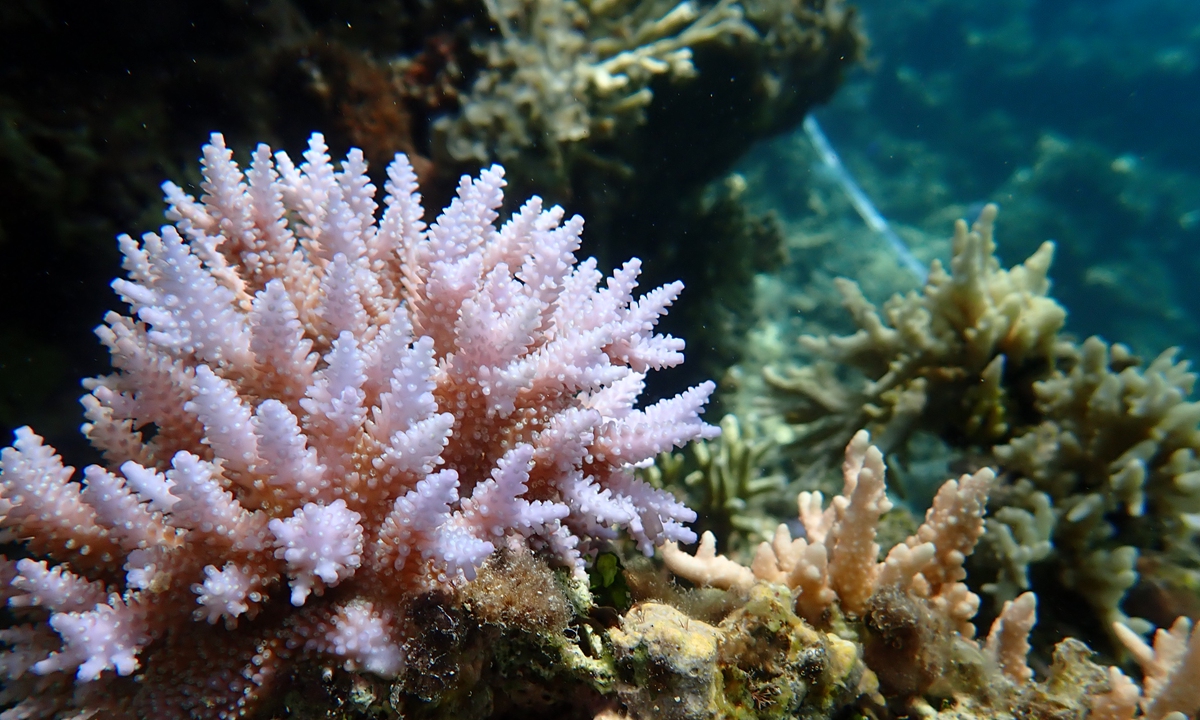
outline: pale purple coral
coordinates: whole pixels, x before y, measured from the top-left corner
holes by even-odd
[[[258,601],[258,597],[251,598],[252,590],[257,584],[254,576],[230,561],[221,571],[211,565],[204,567],[206,577],[204,582],[192,586],[193,591],[197,596],[197,603],[203,607],[197,609],[193,614],[196,619],[203,618],[210,624],[214,623],[220,618],[224,618],[227,626],[234,627],[238,617],[250,610],[249,600]]]
[[[85,432],[106,463],[85,469],[82,483],[28,427],[0,455],[0,529],[23,541],[34,560],[0,561],[10,605],[32,624],[0,635],[13,649],[0,662],[21,701],[14,712],[28,718],[97,711],[110,717],[225,716],[242,711],[266,692],[284,660],[306,652],[334,655],[348,666],[392,676],[403,667],[410,601],[416,594],[470,580],[495,548],[526,545],[582,572],[585,553],[624,528],[646,553],[665,540],[690,541],[692,513],[672,496],[640,482],[632,471],[666,449],[719,433],[697,415],[714,388],[709,382],[645,408],[636,407],[648,371],[681,363],[683,342],[653,330],[682,288],[677,282],[635,297],[640,262],[632,259],[606,281],[593,260],[574,262],[584,222],[534,198],[497,228],[505,181],[499,165],[463,180],[451,205],[427,228],[412,168],[401,154],[388,169],[382,218],[359,150],[335,168],[321,135],[313,135],[301,165],[260,145],[244,174],[218,134],[204,150],[200,199],[165,184],[169,225],[138,240],[119,238],[127,278],[113,282],[130,314],[109,313],[97,333],[112,355],[115,373],[87,381]],[[105,683],[138,671],[139,683]],[[179,651],[204,646],[208,661]]]

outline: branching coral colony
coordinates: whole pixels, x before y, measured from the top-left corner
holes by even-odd
[[[758,39],[755,30],[743,20],[743,8],[731,0],[722,0],[703,10],[697,3],[621,2],[582,3],[542,0],[527,3],[492,0],[486,6],[500,33],[500,39],[486,48],[488,66],[476,80],[456,120],[444,119],[437,129],[445,135],[449,155],[460,160],[516,159],[521,150],[542,144],[556,157],[562,145],[587,139],[595,130],[608,135],[620,119],[637,119],[651,101],[650,80],[656,76],[688,77],[695,74],[691,46],[719,39]]]
[[[381,220],[361,152],[353,149],[338,170],[315,134],[299,168],[286,154],[259,145],[245,174],[217,134],[203,152],[203,196],[198,200],[166,183],[169,225],[141,239],[119,238],[127,277],[112,284],[132,313],[110,313],[97,333],[111,353],[116,373],[87,381],[85,433],[106,464],[86,467],[81,481],[32,430],[23,427],[0,461],[0,523],[28,557],[2,560],[5,595],[23,624],[3,630],[6,717],[232,717],[254,709],[288,660],[319,654],[351,667],[390,677],[406,665],[406,598],[468,579],[497,547],[540,547],[580,573],[589,544],[625,528],[647,554],[663,540],[692,541],[690,509],[633,477],[632,467],[673,446],[718,434],[697,417],[712,389],[710,382],[641,410],[634,407],[647,371],[680,363],[683,342],[652,329],[682,288],[677,282],[634,298],[639,262],[631,259],[604,282],[594,260],[574,262],[583,221],[531,198],[501,229],[494,227],[505,181],[498,165],[462,182],[452,204],[426,229],[413,171],[402,154],[390,165]]]
[[[884,456],[860,430],[846,448],[843,467],[844,489],[823,510],[821,493],[801,493],[798,503],[804,537],[793,539],[787,525],[780,524],[772,541],[761,543],[749,568],[716,553],[714,536],[706,532],[694,556],[667,542],[662,553],[670,570],[698,584],[750,592],[752,600],[765,584],[789,587],[796,614],[815,626],[858,639],[868,671],[861,674],[857,692],[928,715],[938,714],[928,700],[952,701],[952,717],[977,715],[1038,716],[1052,710],[1061,717],[1133,718],[1139,707],[1146,718],[1192,715],[1200,708],[1200,634],[1182,617],[1169,630],[1159,630],[1152,648],[1122,622],[1114,623],[1115,631],[1144,670],[1144,692],[1115,666],[1104,671],[1086,659],[1087,651],[1074,639],[1059,643],[1046,681],[1036,683],[1027,662],[1028,636],[1036,621],[1036,596],[1029,591],[1006,603],[982,644],[972,640],[979,599],[964,583],[964,563],[984,531],[984,510],[995,473],[986,468],[943,484],[917,533],[892,548],[881,562],[875,536],[880,517],[892,508],[886,494]],[[843,671],[843,682],[854,676]]]

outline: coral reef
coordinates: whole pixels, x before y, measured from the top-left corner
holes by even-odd
[[[481,42],[478,51],[485,61],[455,115],[439,119],[433,127],[441,150],[456,161],[521,163],[513,169],[540,178],[542,188],[566,187],[571,181],[571,168],[580,158],[603,150],[603,142],[630,136],[632,129],[646,122],[646,110],[655,100],[655,88],[697,79],[696,54],[714,46],[753,58],[755,93],[763,95],[772,113],[784,112],[800,91],[794,75],[811,73],[835,38],[847,32],[852,14],[839,2],[811,2],[787,0],[684,2],[641,0],[583,3],[572,0],[539,0],[527,3],[491,0],[485,6],[499,33]]]
[[[1152,356],[1165,347],[1179,344],[1191,358],[1200,350],[1196,308],[1195,201],[1200,184],[1200,154],[1186,141],[1200,82],[1197,48],[1187,35],[1200,19],[1195,6],[1174,0],[1109,4],[1101,11],[1081,0],[1068,0],[1049,9],[1017,0],[950,2],[930,0],[915,4],[862,0],[855,3],[870,41],[871,72],[855,74],[819,114],[847,163],[887,216],[929,236],[940,236],[955,217],[973,218],[981,201],[999,202],[1004,210],[1006,262],[1025,258],[1047,237],[1056,240],[1055,295],[1071,312],[1071,327],[1081,336],[1099,334],[1123,341],[1141,355]],[[779,163],[778,174],[811,179],[806,167]],[[780,193],[783,207],[802,195]],[[857,271],[844,274],[867,283]]]
[[[696,557],[689,557],[669,542],[663,549],[664,560],[672,571],[707,585],[749,588],[755,581],[777,582],[797,591],[797,612],[812,623],[820,623],[836,599],[841,610],[854,615],[867,614],[869,601],[885,588],[913,594],[954,624],[955,630],[969,638],[974,632],[970,622],[980,603],[961,581],[967,576],[963,565],[983,531],[983,516],[987,495],[995,475],[987,468],[942,486],[925,521],[916,534],[891,549],[883,563],[876,560],[881,550],[875,539],[880,517],[893,507],[886,496],[885,471],[881,450],[870,444],[867,432],[859,431],[846,448],[843,468],[844,488],[823,511],[821,493],[802,493],[798,499],[805,537],[793,539],[786,524],[779,525],[772,541],[760,544],[749,569],[715,554],[715,539],[708,533],[702,538]]]
[[[84,468],[82,480],[28,427],[0,455],[0,527],[23,546],[2,561],[7,601],[24,623],[3,631],[8,716],[32,718],[74,713],[137,717],[228,717],[253,711],[292,660],[321,655],[347,667],[389,677],[429,658],[411,651],[432,628],[421,620],[419,598],[460,587],[497,548],[545,550],[582,578],[582,554],[623,527],[646,554],[665,539],[694,540],[683,524],[696,516],[671,496],[636,480],[631,469],[673,446],[717,433],[697,417],[713,387],[710,382],[642,409],[634,408],[648,371],[681,363],[683,341],[652,331],[682,287],[670,284],[635,299],[639,262],[631,259],[605,282],[594,261],[574,262],[583,220],[533,198],[497,229],[505,173],[497,165],[461,182],[456,199],[426,228],[413,170],[402,154],[390,165],[381,218],[361,151],[354,150],[335,168],[320,135],[313,135],[301,165],[261,144],[244,173],[217,134],[203,151],[203,197],[193,198],[171,182],[164,185],[171,224],[138,240],[119,238],[127,277],[112,283],[131,313],[110,312],[96,332],[111,354],[115,373],[87,381],[85,433],[105,463]],[[505,614],[476,592],[477,617],[503,623]]]
[[[624,62],[603,47],[643,47],[647,39],[620,34],[669,15],[658,39],[674,42],[696,19],[739,16],[756,37],[710,38],[699,26],[671,56],[697,73],[678,82],[657,74],[638,89],[655,94],[641,125],[629,114],[616,136],[599,116],[588,140],[573,144],[566,164],[552,165],[532,146],[507,159],[515,197],[538,194],[590,219],[586,250],[607,270],[634,254],[646,260],[646,282],[657,285],[682,277],[693,290],[684,306],[673,312],[668,331],[691,338],[703,327],[714,328],[699,348],[722,342],[736,322],[709,323],[703,317],[720,304],[701,301],[718,279],[727,292],[745,287],[745,271],[720,262],[761,239],[752,222],[733,212],[708,213],[698,202],[702,190],[758,138],[783,130],[831,95],[863,44],[851,9],[825,0],[726,2],[714,16],[710,2],[675,3],[542,3],[519,7],[465,0],[312,3],[289,0],[235,5],[188,0],[170,5],[134,0],[116,11],[31,0],[0,7],[0,50],[6,70],[0,88],[0,238],[10,240],[0,275],[0,291],[7,302],[28,307],[0,328],[0,433],[30,422],[54,445],[75,458],[89,451],[78,435],[74,379],[106,372],[107,356],[93,341],[91,329],[114,303],[104,289],[121,264],[111,238],[120,231],[155,229],[158,185],[164,173],[184,186],[201,181],[191,166],[195,147],[217,126],[233,149],[248,153],[257,139],[295,148],[318,126],[333,149],[362,148],[377,185],[395,150],[408,152],[431,206],[448,204],[460,174],[479,171],[477,159],[458,160],[438,149],[431,125],[467,116],[465,99],[483,78],[502,75],[503,95],[569,102],[568,94],[538,96],[536,87],[516,85],[498,21],[509,19],[529,57],[540,58],[581,37],[602,61]],[[690,369],[693,364],[659,394],[671,394],[710,376]],[[526,23],[525,7],[556,23],[552,33]],[[589,30],[574,23],[593,11],[598,19]],[[656,64],[641,57],[624,77]],[[641,246],[647,227],[656,227],[657,242]],[[544,77],[534,67],[520,77]]]
[[[1054,247],[1047,242],[1026,263],[1004,271],[996,260],[993,234],[996,206],[988,206],[970,231],[962,220],[955,227],[949,271],[935,259],[923,292],[893,296],[878,313],[853,280],[838,280],[844,303],[859,330],[851,336],[801,337],[801,347],[822,361],[808,366],[765,369],[767,383],[796,399],[785,411],[798,426],[796,439],[818,457],[830,455],[861,427],[870,427],[884,452],[902,446],[913,429],[924,426],[948,435],[953,427],[970,441],[994,440],[1008,431],[1004,405],[997,396],[1005,372],[1020,374],[1025,366],[1047,364],[1067,312],[1047,295],[1050,286],[1046,277]],[[838,383],[839,365],[860,370],[864,383]]]
[[[1093,616],[1061,619],[1077,633],[1100,641],[1113,621],[1128,621],[1119,604],[1143,568],[1168,596],[1194,587],[1196,513],[1200,510],[1200,488],[1194,480],[1200,443],[1200,404],[1188,401],[1195,377],[1171,350],[1144,367],[1126,348],[1093,337],[1077,345],[1061,333],[1066,313],[1048,294],[1047,272],[1054,246],[1046,242],[1027,262],[1004,271],[996,258],[993,231],[996,209],[989,205],[970,231],[962,220],[956,225],[949,272],[935,261],[923,291],[894,296],[878,311],[851,280],[838,282],[858,331],[848,336],[801,337],[802,348],[818,359],[810,364],[765,369],[766,381],[778,392],[776,409],[758,417],[769,424],[787,419],[775,432],[794,441],[799,458],[813,460],[816,476],[835,448],[859,427],[869,427],[898,470],[916,463],[914,442],[931,435],[970,462],[998,467],[1006,481],[992,492],[993,513],[977,561],[992,568],[972,575],[999,605],[1033,586],[1028,567],[1036,562],[1055,569],[1041,575],[1044,595],[1053,588],[1076,593],[1094,608]],[[1147,602],[1138,609],[1157,625],[1172,622],[1179,604]]]
[[[530,3],[494,0],[486,5],[499,30],[499,38],[484,49],[488,64],[477,76],[457,118],[443,118],[435,128],[444,135],[445,150],[455,159],[486,162],[492,159],[519,160],[521,151],[536,147],[562,171],[564,147],[588,139],[593,133],[612,134],[620,123],[644,121],[644,109],[653,99],[649,81],[657,75],[679,78],[695,76],[692,46],[708,42],[758,39],[754,29],[743,20],[743,8],[732,0],[723,0],[704,8],[693,3],[615,2],[588,4],[559,0],[540,0]]]
[[[474,62],[461,61],[471,88],[460,95],[460,109],[441,118],[434,129],[432,153],[440,168],[469,168],[495,159],[506,163],[518,191],[539,193],[583,213],[591,222],[589,236],[600,259],[619,258],[635,253],[644,258],[650,283],[679,278],[696,291],[669,321],[672,331],[690,337],[696,350],[688,372],[719,373],[733,361],[750,310],[746,292],[754,273],[767,267],[758,259],[778,256],[778,234],[772,223],[744,212],[738,193],[712,193],[732,164],[757,141],[795,125],[817,104],[826,101],[865,46],[852,8],[839,0],[778,0],[675,2],[644,0],[593,3],[553,0],[525,3],[500,0],[487,4],[494,33],[473,35]],[[647,226],[655,227],[656,241],[648,246],[641,242]],[[677,390],[701,378],[680,378]]]
[[[795,609],[800,627],[818,636],[823,629],[859,646],[853,656],[866,667],[854,689],[834,701],[887,708],[900,715],[967,717],[982,715],[1008,717],[1040,716],[1053,706],[1056,717],[1133,718],[1139,707],[1147,719],[1199,711],[1200,637],[1185,617],[1155,635],[1153,647],[1123,623],[1114,622],[1114,631],[1142,667],[1144,678],[1141,688],[1114,666],[1105,670],[1090,661],[1088,648],[1072,638],[1058,643],[1045,678],[1036,681],[1028,660],[1030,634],[1037,621],[1037,599],[1031,591],[1005,603],[983,643],[972,640],[979,598],[966,587],[964,565],[984,531],[985,503],[995,475],[987,468],[942,485],[918,532],[891,548],[881,562],[876,536],[880,517],[888,510],[883,455],[860,430],[846,448],[843,469],[844,489],[824,509],[820,493],[802,493],[797,506],[805,537],[792,540],[787,524],[781,524],[773,541],[761,544],[749,568],[716,553],[712,534],[706,534],[694,556],[669,543],[662,547],[665,563],[674,572],[698,584],[750,593],[746,609],[763,605],[766,596]],[[725,623],[741,622],[736,612]]]

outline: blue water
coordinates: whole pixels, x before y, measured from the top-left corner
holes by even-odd
[[[971,217],[984,200],[1002,206],[997,233],[1003,263],[1020,262],[1046,238],[1057,241],[1053,294],[1070,310],[1069,331],[1128,343],[1145,356],[1179,344],[1192,359],[1200,355],[1200,112],[1200,3],[1182,0],[1019,0],[894,2],[890,0],[856,2],[871,43],[866,63],[852,73],[831,104],[815,113],[835,149],[883,216],[892,224],[946,237],[953,217]],[[774,205],[798,227],[815,228],[814,212],[793,191],[817,192],[828,201],[826,210],[844,228],[854,225],[820,168],[807,161],[801,137],[790,137],[748,159],[743,168],[752,181],[773,174]],[[835,272],[853,272],[854,262],[825,251],[824,259],[809,262],[793,248],[793,258]],[[918,256],[944,255],[947,247],[909,237]],[[791,178],[780,182],[781,167],[765,173],[757,163],[789,157]],[[868,274],[868,294],[884,295],[894,288]]]

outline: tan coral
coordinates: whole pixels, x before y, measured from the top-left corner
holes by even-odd
[[[924,546],[923,554],[930,554],[929,560],[921,564],[912,582],[914,593],[928,600],[956,625],[958,632],[968,638],[974,633],[970,620],[978,610],[979,600],[961,581],[967,578],[963,563],[973,551],[984,530],[983,518],[994,474],[990,468],[984,468],[971,475],[964,475],[959,481],[949,480],[941,486],[925,519],[915,535],[907,539],[903,544],[911,553]],[[885,565],[902,552],[898,546],[890,551]]]
[[[683,89],[683,96],[711,78],[701,77],[692,59],[697,53],[714,52],[751,81],[754,115],[752,135],[795,124],[806,106],[825,97],[820,76],[856,59],[860,40],[852,10],[839,0],[487,0],[485,17],[495,27],[472,45],[481,67],[459,99],[460,111],[433,122],[435,153],[456,164],[473,165],[500,159],[539,179],[539,188],[579,189],[572,165],[583,162],[592,174],[599,170],[627,179],[635,158],[604,143],[643,139],[638,129],[646,125],[651,104],[671,108],[671,100],[658,100],[655,95],[668,85]],[[712,81],[723,86],[728,80],[718,71]]]
[[[487,65],[476,79],[458,116],[434,124],[452,158],[461,161],[516,160],[523,149],[540,146],[551,153],[556,164],[562,165],[562,149],[622,123],[639,122],[653,97],[649,81],[660,76],[681,78],[693,76],[692,48],[715,40],[757,39],[754,28],[743,20],[744,9],[733,0],[721,0],[706,7],[691,1],[677,3],[649,2],[630,4],[611,2],[582,3],[571,0],[537,0],[527,3],[510,0],[490,0],[484,4],[501,37],[484,47]]]
[[[656,460],[654,466],[643,471],[647,480],[657,487],[673,487],[687,493],[688,505],[698,513],[697,531],[710,531],[726,547],[760,542],[773,534],[775,522],[762,511],[762,502],[785,486],[786,480],[782,474],[767,471],[778,449],[777,444],[744,425],[735,414],[730,413],[720,420],[720,438],[688,444],[689,453],[662,453]]]
[[[835,601],[844,612],[855,615],[865,612],[868,600],[883,587],[897,587],[927,601],[937,612],[943,613],[966,638],[974,633],[969,621],[978,608],[978,598],[960,582],[966,576],[962,565],[982,533],[987,493],[994,475],[987,469],[944,484],[918,533],[892,549],[883,563],[877,560],[880,550],[875,538],[880,517],[892,507],[886,496],[885,471],[881,452],[870,444],[867,432],[859,431],[846,449],[843,490],[820,515],[815,512],[821,501],[819,493],[800,495],[800,517],[810,538],[792,539],[786,525],[779,526],[772,542],[760,544],[749,571],[755,579],[784,584],[797,593],[796,612],[816,624]],[[707,539],[693,557],[669,543],[663,547],[664,560],[671,571],[700,584],[745,588],[750,580],[743,567],[716,553],[714,544]]]
[[[836,627],[843,637],[857,637],[869,671],[857,691],[868,697],[878,689],[877,703],[903,700],[915,715],[959,717],[986,712],[1001,717],[1037,716],[1054,708],[1090,709],[1092,720],[1131,720],[1139,707],[1146,720],[1182,720],[1200,708],[1200,637],[1187,618],[1179,618],[1169,630],[1159,630],[1151,647],[1124,623],[1115,623],[1115,632],[1144,670],[1144,691],[1114,667],[1106,670],[1089,661],[1090,649],[1071,638],[1057,645],[1047,679],[1036,682],[1028,660],[1031,632],[1037,620],[1037,596],[1028,591],[1005,603],[983,642],[974,641],[972,619],[980,601],[965,585],[965,562],[983,533],[986,501],[994,476],[988,468],[943,485],[918,532],[891,549],[884,561],[878,562],[875,535],[880,509],[886,504],[882,457],[863,431],[847,446],[843,492],[822,511],[820,493],[804,493],[798,502],[801,520],[811,537],[793,539],[786,525],[780,525],[772,542],[761,544],[749,569],[717,553],[710,535],[693,557],[672,544],[663,548],[667,567],[684,578],[761,597],[771,586],[790,593],[796,614],[818,627]],[[953,696],[960,711],[935,711],[925,697],[931,693],[934,697]],[[840,557],[831,550],[841,538],[852,538]]]
[[[796,438],[807,456],[819,461],[847,441],[858,428],[869,427],[885,452],[900,446],[914,428],[933,425],[955,427],[983,440],[1000,438],[1008,427],[1000,386],[1003,373],[1031,363],[1048,363],[1067,312],[1049,296],[1047,272],[1053,253],[1053,243],[1045,243],[1026,262],[1005,271],[995,256],[994,225],[997,207],[988,204],[970,229],[961,219],[956,224],[949,270],[935,259],[923,291],[893,296],[878,310],[851,279],[838,279],[838,288],[858,330],[849,336],[800,337],[801,347],[818,360],[812,365],[765,369],[766,383],[786,395],[787,412],[801,421]],[[833,366],[853,366],[866,380],[856,385],[837,381]],[[937,406],[938,417],[928,417],[929,408]]]
[[[1036,621],[1036,596],[1030,592],[1025,592],[1015,600],[1006,602],[997,618],[994,622],[986,640],[985,651],[991,659],[999,665],[1005,676],[1017,683],[1024,683],[1033,677],[1033,671],[1029,668],[1026,659],[1030,649],[1028,637]]]
[[[1141,667],[1144,675],[1142,696],[1139,704],[1147,720],[1159,720],[1172,714],[1185,714],[1193,718],[1200,707],[1200,633],[1192,631],[1192,622],[1185,617],[1179,617],[1168,630],[1162,629],[1156,631],[1152,647],[1126,625],[1120,622],[1114,623],[1114,632]],[[1115,706],[1128,707],[1127,701],[1133,694],[1125,680],[1114,679],[1114,694],[1099,701],[1106,712]],[[1111,670],[1115,679],[1120,672]],[[1124,698],[1126,702],[1118,703],[1118,698]]]
[[[1103,627],[1128,619],[1120,608],[1126,593],[1148,568],[1169,568],[1168,576],[1150,578],[1181,590],[1196,583],[1196,538],[1200,515],[1200,404],[1190,399],[1197,377],[1172,349],[1145,365],[1125,347],[1092,337],[1078,344],[1060,334],[1066,313],[1049,295],[1048,269],[1054,246],[1045,243],[1028,261],[1005,271],[995,256],[995,208],[989,205],[969,231],[961,220],[956,226],[949,266],[935,263],[923,290],[893,297],[877,309],[851,280],[838,281],[845,304],[859,330],[848,336],[802,337],[799,342],[816,360],[810,365],[764,369],[764,379],[776,389],[773,415],[763,425],[786,420],[802,483],[820,479],[840,448],[859,427],[871,430],[881,449],[902,465],[914,450],[910,439],[929,436],[1003,471],[1006,477],[992,501],[999,509],[988,522],[980,564],[995,569],[996,578],[979,578],[998,604],[1014,598],[1030,586],[1028,567],[1038,561],[1053,563],[1058,572],[1041,575],[1084,596]],[[896,562],[919,563],[920,557],[897,557]]]
[[[1094,695],[1091,700],[1091,711],[1088,716],[1090,720],[1126,720],[1133,717],[1137,710],[1140,699],[1140,688],[1116,667],[1109,667],[1109,676],[1110,690]]]
[[[1054,533],[1055,551],[1066,560],[1062,576],[1066,585],[1085,594],[1106,624],[1127,619],[1118,607],[1125,593],[1137,580],[1136,562],[1142,551],[1136,537],[1157,537],[1163,545],[1145,550],[1171,558],[1186,558],[1195,554],[1190,541],[1195,532],[1188,517],[1200,510],[1200,430],[1200,403],[1188,400],[1196,379],[1186,362],[1177,360],[1174,349],[1163,353],[1143,369],[1127,348],[1091,337],[1078,347],[1060,346],[1056,372],[1032,386],[1043,421],[994,449],[996,457],[1007,469],[1030,480],[1051,498],[1059,516]],[[1114,534],[1113,516],[1123,516],[1123,532]]]
[[[694,557],[679,549],[677,543],[666,543],[662,548],[663,556],[668,566],[677,574],[687,578],[703,586],[731,589],[747,590],[755,582],[755,576],[749,569],[723,556],[716,553],[716,540],[711,532],[705,532],[702,537]]]
[[[999,567],[996,581],[984,584],[981,588],[1000,602],[1011,600],[1030,587],[1028,571],[1030,564],[1047,558],[1052,552],[1051,538],[1057,519],[1049,495],[1035,490],[1026,478],[1006,489],[1004,500],[993,496],[1000,506],[985,521],[985,532],[981,540],[993,566]]]

